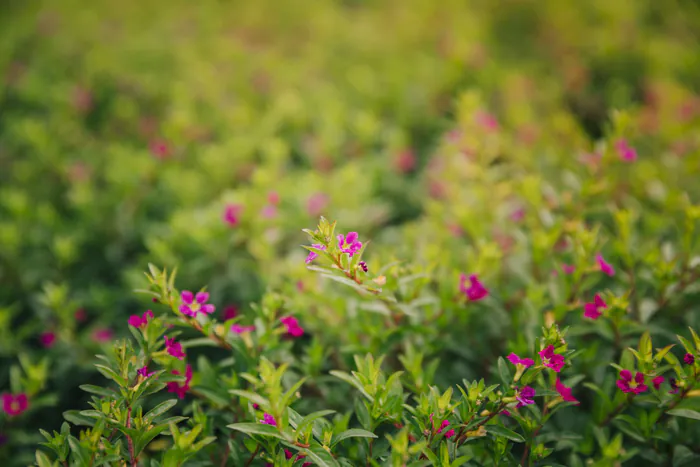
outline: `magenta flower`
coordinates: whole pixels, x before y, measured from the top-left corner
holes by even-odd
[[[209,297],[209,293],[205,292],[198,292],[195,296],[191,291],[185,290],[181,292],[182,303],[179,308],[180,312],[187,316],[194,317],[196,316],[198,312],[209,314],[213,313],[215,310],[215,306],[211,304],[207,304]]]
[[[223,317],[222,317],[224,321],[227,321],[234,318],[238,315],[238,310],[236,306],[234,305],[230,305],[226,307],[225,307],[223,311]]]
[[[129,317],[128,324],[134,327],[142,327],[146,326],[149,320],[154,318],[153,312],[151,310],[147,310],[142,316],[137,315],[133,315]]]
[[[318,253],[317,253],[313,251],[309,251],[309,253],[305,261],[307,265],[308,264],[318,257]],[[312,244],[311,246],[318,249],[322,250],[326,250],[326,246],[321,244]]]
[[[460,283],[459,287],[461,292],[465,294],[469,300],[474,301],[478,301],[488,296],[490,292],[482,284],[478,279],[477,275],[473,274],[468,276],[465,274],[460,274]],[[466,284],[467,280],[469,280],[470,284],[468,287]]]
[[[98,328],[93,331],[91,337],[95,342],[102,343],[108,342],[112,340],[114,333],[111,329],[107,328]]]
[[[628,370],[622,370],[620,373],[620,379],[617,380],[616,383],[619,389],[625,393],[630,393],[639,394],[643,392],[647,391],[648,387],[644,383],[644,374],[640,372],[637,372],[633,380],[632,373]]]
[[[565,359],[562,355],[554,354],[554,345],[550,345],[546,347],[546,348],[539,352],[540,357],[542,360],[542,364],[558,373],[563,367],[565,363]]]
[[[227,204],[224,211],[223,217],[223,221],[230,226],[233,227],[239,224],[240,220],[241,211],[243,210],[243,206],[239,204]]]
[[[74,316],[75,320],[79,322],[83,322],[87,318],[87,314],[84,309],[80,308],[81,309],[76,310]]]
[[[684,362],[688,365],[693,365],[695,362],[695,357],[694,355],[690,353],[686,353],[683,358]]]
[[[245,332],[251,332],[255,330],[255,326],[251,325],[252,326],[243,326],[239,324],[233,324],[230,329],[233,333],[237,334],[241,334]]]
[[[486,130],[490,132],[497,131],[499,128],[499,124],[496,118],[491,114],[487,112],[481,112],[477,113],[476,118],[477,123],[483,127]]]
[[[453,429],[451,429],[445,433],[445,436],[446,438],[450,438],[454,436],[455,434],[455,430]]]
[[[601,271],[611,277],[615,275],[615,270],[613,266],[605,261],[601,254],[596,255],[596,260],[598,264]]]
[[[142,377],[147,378],[153,375],[156,372],[149,372],[148,369],[147,365],[146,365],[137,370],[137,375]]]
[[[271,219],[277,216],[277,208],[273,205],[267,205],[265,206],[264,206],[261,212],[262,217],[266,219]]]
[[[46,348],[51,348],[55,342],[56,338],[56,336],[54,332],[48,331],[43,333],[42,333],[39,338],[41,345]]]
[[[655,389],[658,390],[659,390],[660,386],[665,380],[666,379],[662,376],[658,376],[652,380],[652,383]]]
[[[338,246],[342,253],[347,253],[351,257],[356,253],[362,248],[362,243],[358,241],[358,236],[357,232],[349,232],[346,237],[342,234],[337,235],[338,242]]]
[[[501,415],[508,416],[510,416],[511,415],[509,411],[504,409],[504,410],[501,411]]]
[[[523,220],[525,215],[525,209],[523,208],[518,208],[510,214],[510,219],[515,222],[519,222]]]
[[[186,365],[185,380],[184,384],[181,386],[176,382],[167,382],[167,391],[170,393],[175,393],[180,399],[184,398],[186,393],[190,388],[190,384],[192,377],[192,369],[190,365]],[[175,375],[180,375],[180,372],[174,369],[171,373]]]
[[[158,159],[162,160],[168,158],[171,152],[168,144],[166,140],[160,139],[155,139],[150,142],[149,147],[152,154],[154,156]]]
[[[185,354],[180,343],[175,341],[174,337],[172,339],[167,336],[164,336],[166,348],[166,351],[172,356],[180,360],[184,360]]]
[[[525,368],[527,368],[531,366],[535,363],[533,359],[525,358],[521,358],[514,353],[509,354],[507,358],[512,364],[517,365],[521,365]]]
[[[562,262],[561,268],[563,273],[569,275],[574,273],[576,268],[575,265],[570,265],[563,263]]]
[[[298,321],[295,317],[289,316],[280,318],[280,322],[286,327],[287,334],[294,337],[298,337],[303,336],[304,332],[303,328],[299,325]]]
[[[368,267],[365,261],[360,261],[358,264],[362,269],[366,274],[368,271]]]
[[[275,426],[277,425],[275,418],[271,415],[267,413],[265,413],[262,420],[260,420],[260,423],[263,424]]]
[[[444,420],[441,424],[440,428],[437,431],[437,433],[442,433],[443,430],[450,425],[450,422],[448,420]]]
[[[269,193],[267,199],[269,204],[275,205],[279,204],[280,200],[280,196],[279,195],[276,191],[273,191]]]
[[[577,406],[580,403],[578,400],[572,396],[572,389],[567,387],[562,383],[558,377],[555,383],[555,387],[556,391],[560,394],[564,401],[571,402],[575,402]]]
[[[637,158],[637,153],[635,149],[629,145],[625,139],[620,139],[615,142],[615,149],[617,150],[618,154],[623,161],[630,162],[634,162]]]
[[[1,396],[3,409],[9,417],[17,416],[21,414],[28,409],[28,398],[26,394],[22,393],[15,395],[6,393]]]
[[[607,305],[598,293],[594,297],[594,301],[590,303],[586,303],[584,306],[584,317],[595,320],[602,314],[601,310],[607,308]]]
[[[526,405],[534,404],[533,398],[535,395],[535,389],[528,386],[525,386],[519,389],[516,388],[516,393],[515,397],[518,402],[516,407],[522,407]]]
[[[323,193],[316,193],[309,198],[307,202],[307,211],[309,215],[313,217],[317,217],[322,214],[328,203],[329,199],[327,195]]]

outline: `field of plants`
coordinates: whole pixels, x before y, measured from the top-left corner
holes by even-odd
[[[0,25],[0,465],[11,467],[344,466],[553,466],[588,467],[700,465],[700,6],[691,0],[501,0],[283,0],[193,1],[188,0],[4,2]]]

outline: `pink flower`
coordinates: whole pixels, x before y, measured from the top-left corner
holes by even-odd
[[[563,273],[569,275],[574,273],[576,268],[574,265],[570,265],[563,263],[562,262],[561,268]]]
[[[495,117],[491,114],[487,112],[481,112],[477,113],[476,119],[477,123],[481,125],[485,130],[490,131],[497,131],[499,128],[499,124]]]
[[[454,436],[455,434],[455,430],[453,429],[451,429],[445,433],[445,436],[446,438],[450,438]]]
[[[112,330],[108,328],[100,328],[94,330],[91,336],[94,342],[103,343],[108,342],[112,340],[114,334]]]
[[[240,217],[243,206],[239,204],[227,204],[224,211],[223,218],[225,223],[232,227],[238,225],[240,221]]]
[[[368,271],[368,267],[365,261],[360,261],[358,264],[362,269],[366,274]]]
[[[80,308],[81,309],[76,310],[74,316],[75,320],[79,322],[83,322],[86,319],[87,315],[84,309]]]
[[[442,433],[443,430],[450,425],[450,422],[448,420],[444,420],[441,424],[440,428],[437,431],[437,433]]]
[[[40,338],[40,343],[46,348],[51,348],[55,342],[56,338],[56,336],[54,332],[49,331],[41,334],[39,340]]]
[[[289,317],[284,317],[280,318],[280,322],[286,327],[287,334],[295,337],[299,337],[303,335],[304,331],[302,327],[298,323],[297,319],[291,316],[287,316]]]
[[[694,355],[690,353],[686,353],[684,356],[684,362],[688,365],[693,365],[695,362],[695,357]]]
[[[655,389],[658,390],[659,390],[660,386],[665,380],[666,379],[662,376],[658,376],[652,380],[652,383]]]
[[[613,266],[605,261],[601,254],[597,254],[596,259],[597,262],[601,271],[611,277],[615,275],[615,270]]]
[[[351,257],[362,248],[362,243],[358,241],[358,236],[357,232],[348,232],[347,237],[342,234],[337,235],[338,242],[338,246],[342,253],[347,253]]]
[[[251,325],[252,326],[243,326],[239,324],[233,324],[230,329],[233,333],[237,334],[241,334],[245,332],[251,332],[255,330],[255,326]]]
[[[261,212],[262,217],[266,219],[271,219],[277,216],[277,208],[273,205],[265,205]]]
[[[6,393],[1,396],[2,400],[3,409],[9,417],[17,416],[23,413],[28,407],[28,398],[25,393],[21,393],[16,395],[8,394]]]
[[[195,296],[191,291],[185,290],[181,292],[182,303],[179,308],[180,312],[187,316],[194,317],[196,316],[198,312],[209,314],[213,313],[215,310],[215,306],[211,304],[207,304],[209,297],[209,293],[205,292],[198,292]]]
[[[269,193],[267,199],[269,204],[275,205],[279,204],[280,200],[280,196],[279,195],[276,191],[273,191]]]
[[[478,301],[488,296],[490,292],[482,284],[478,279],[477,275],[473,274],[469,276],[465,274],[460,274],[460,291],[466,295],[469,300],[474,301]],[[468,287],[466,284],[467,280],[469,280],[470,284]]]
[[[396,156],[394,160],[394,165],[396,170],[402,173],[407,173],[414,169],[416,164],[416,158],[412,150],[408,149],[399,152]]]
[[[170,154],[170,148],[166,140],[160,139],[154,139],[149,143],[149,148],[153,156],[161,160],[168,158]]]
[[[190,388],[190,384],[192,377],[192,369],[190,365],[186,365],[185,380],[184,384],[181,386],[176,382],[167,382],[167,391],[170,393],[175,393],[180,399],[184,398],[186,393]],[[174,369],[171,373],[175,375],[180,375],[180,372]]]
[[[318,257],[318,253],[317,253],[313,251],[309,251],[309,253],[305,261],[306,264],[308,264]],[[312,244],[311,246],[318,249],[322,250],[326,250],[326,246],[321,244]]]
[[[327,195],[323,193],[316,193],[309,198],[307,202],[307,211],[309,215],[313,217],[317,217],[322,214],[328,203],[329,199]]]
[[[147,378],[153,375],[156,372],[149,372],[148,369],[147,365],[140,368],[137,371],[137,375],[142,377]]]
[[[598,293],[594,297],[594,301],[590,303],[585,303],[584,308],[584,317],[595,320],[602,314],[601,310],[607,308],[607,305]]]
[[[509,411],[504,409],[504,410],[501,411],[501,415],[508,416],[510,416],[511,415]]]
[[[164,336],[166,348],[166,351],[172,356],[180,360],[184,360],[185,354],[180,343],[175,341],[174,337],[172,339],[167,336]]]
[[[560,372],[563,367],[565,363],[565,359],[562,355],[554,354],[554,345],[550,345],[546,347],[546,348],[539,352],[540,357],[542,360],[543,365],[550,368],[556,372]]]
[[[521,365],[525,368],[527,368],[533,365],[534,365],[534,360],[527,358],[521,358],[512,352],[507,358],[512,364],[517,365]]]
[[[137,328],[146,326],[149,320],[154,318],[153,312],[151,310],[147,310],[143,315],[144,316],[134,315],[130,316],[128,323],[130,325]]]
[[[635,394],[639,394],[643,392],[647,391],[648,387],[644,383],[644,374],[640,372],[637,372],[633,380],[630,370],[622,370],[620,373],[620,379],[616,381],[618,387],[622,392],[627,393],[631,392]]]
[[[524,386],[523,388],[519,389],[516,388],[516,393],[515,397],[518,402],[516,407],[522,407],[526,405],[534,404],[534,400],[532,399],[535,395],[535,389],[528,386]]]
[[[223,311],[223,315],[222,320],[227,321],[234,318],[238,315],[238,310],[236,306],[234,305],[230,305],[226,307],[225,307]]]
[[[262,420],[260,420],[260,423],[263,424],[275,426],[277,425],[275,418],[271,415],[267,413],[265,413]]]
[[[580,402],[572,396],[572,389],[567,387],[562,383],[558,377],[555,383],[555,387],[557,391],[563,399],[564,401],[571,402],[575,402],[577,406]]]
[[[525,209],[523,208],[518,208],[510,214],[510,219],[515,222],[519,222],[523,220],[525,215]]]
[[[630,162],[634,162],[637,158],[637,152],[633,147],[629,146],[628,142],[624,139],[620,139],[615,142],[615,149],[617,150],[618,154],[623,161]]]

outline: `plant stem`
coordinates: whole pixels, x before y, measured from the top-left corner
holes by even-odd
[[[530,460],[528,456],[531,447],[543,426],[546,421],[546,416],[548,412],[549,407],[546,403],[544,409],[542,413],[542,421],[533,432],[532,435],[526,444],[520,463],[523,466],[527,465],[528,467],[530,464]],[[527,464],[524,463],[527,462]]]
[[[602,427],[606,426],[629,405],[633,399],[635,395],[634,393],[630,393],[624,401],[622,402],[611,412],[608,415],[608,416],[598,425]]]
[[[133,441],[131,437],[127,435],[128,448],[129,450],[131,465],[134,466],[136,465],[136,461],[135,457]],[[126,427],[129,428],[131,427],[131,416],[132,408],[129,406],[127,414]]]
[[[245,465],[246,467],[251,465],[257,454],[259,453],[260,449],[260,445],[258,444],[255,450],[252,454],[250,458],[248,460]]]

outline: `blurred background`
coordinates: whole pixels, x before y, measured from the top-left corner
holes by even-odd
[[[556,181],[566,169],[574,170],[613,129],[612,109],[624,111],[635,128],[633,140],[641,152],[669,146],[678,157],[690,154],[687,170],[697,170],[699,139],[686,131],[700,114],[700,6],[691,0],[592,0],[585,2],[554,0],[386,0],[252,0],[226,1],[142,0],[135,2],[58,0],[49,2],[5,0],[0,15],[0,392],[29,392],[30,408],[22,418],[11,419],[0,413],[0,459],[26,466],[40,437],[37,428],[58,429],[64,410],[85,406],[79,384],[103,381],[93,368],[94,355],[115,338],[128,334],[125,319],[150,305],[131,291],[142,286],[147,263],[179,268],[179,287],[196,289],[208,283],[219,316],[244,311],[269,287],[287,292],[306,285],[302,228],[312,228],[321,213],[341,221],[344,231],[357,230],[380,246],[389,244],[399,254],[435,259],[431,248],[414,251],[419,238],[459,237],[473,219],[509,215],[492,212],[488,190],[474,198],[445,162],[446,153],[469,157],[471,147],[492,147],[494,165],[510,157]],[[459,139],[459,151],[444,149]]]

